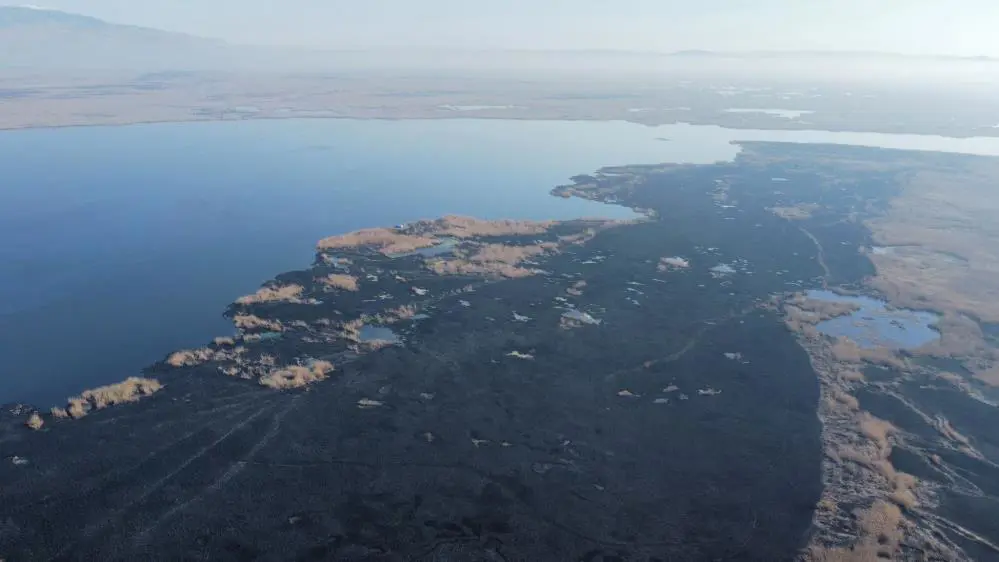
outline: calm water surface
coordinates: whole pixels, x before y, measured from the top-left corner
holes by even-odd
[[[550,197],[548,191],[568,178],[607,165],[671,162],[708,163],[735,157],[734,139],[838,143],[999,154],[999,140],[797,131],[741,131],[680,125],[653,128],[616,122],[278,120],[55,129],[0,132],[0,237],[0,358],[0,403],[20,400],[49,406],[82,389],[126,378],[174,349],[199,345],[232,329],[220,315],[227,303],[280,272],[309,266],[315,241],[324,236],[364,227],[394,224],[451,213],[493,218],[560,219],[584,216],[630,217],[629,210],[591,202]]]

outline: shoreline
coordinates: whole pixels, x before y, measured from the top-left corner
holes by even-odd
[[[769,123],[767,127],[710,120],[668,120],[654,121],[630,119],[625,116],[566,117],[539,115],[476,115],[472,114],[430,115],[423,112],[416,112],[411,115],[372,115],[363,113],[340,115],[270,116],[248,117],[236,119],[191,116],[159,119],[146,119],[138,118],[121,122],[63,123],[15,125],[0,125],[0,134],[22,131],[70,129],[129,127],[147,125],[268,121],[319,120],[390,121],[436,121],[456,120],[562,122],[595,123],[625,123],[651,128],[670,126],[714,127],[732,131],[752,131],[849,134],[936,138],[956,140],[999,140],[999,129],[990,128],[985,130],[996,130],[995,134],[985,135],[972,133],[960,134],[943,134],[918,131],[850,128],[815,128],[796,126],[779,127],[780,123]],[[745,142],[771,142],[750,140]],[[915,150],[902,148],[897,150]]]

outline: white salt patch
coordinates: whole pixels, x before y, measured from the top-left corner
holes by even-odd
[[[789,119],[797,119],[804,115],[812,114],[815,112],[811,110],[768,109],[748,108],[730,108],[723,111],[727,113],[756,113],[774,116]]]
[[[499,110],[506,110],[519,108],[518,106],[512,105],[448,105],[439,106],[439,109],[450,111],[457,111],[461,112],[474,111]]]
[[[687,259],[677,256],[673,257],[668,257],[660,259],[660,264],[658,268],[661,271],[669,271],[677,269],[686,269],[690,267],[690,263]]]
[[[716,266],[711,268],[710,271],[713,277],[717,278],[729,276],[736,273],[735,268],[728,264],[720,264]]]
[[[599,325],[602,321],[595,318],[589,314],[575,309],[566,311],[563,315],[563,317],[570,319],[579,321],[585,324],[594,325]]]

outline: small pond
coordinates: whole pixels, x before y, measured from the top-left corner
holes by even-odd
[[[387,327],[379,326],[365,325],[360,328],[359,333],[360,341],[366,343],[376,341],[386,341],[394,344],[402,342],[400,338],[394,331]]]
[[[864,348],[886,347],[899,349],[916,348],[939,339],[939,332],[933,327],[941,317],[933,312],[893,308],[884,301],[870,297],[841,295],[825,290],[811,290],[806,293],[809,298],[823,301],[852,303],[859,306],[858,310],[850,314],[824,321],[818,324],[817,328],[821,333],[832,336],[846,336]]]

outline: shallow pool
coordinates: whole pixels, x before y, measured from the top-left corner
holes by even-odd
[[[846,336],[864,348],[886,347],[899,349],[916,348],[939,339],[940,333],[933,327],[941,317],[933,312],[888,307],[885,301],[869,297],[840,295],[828,290],[810,290],[806,294],[809,298],[829,302],[844,302],[856,304],[860,308],[853,313],[821,322],[816,327],[821,333],[832,336]]]

